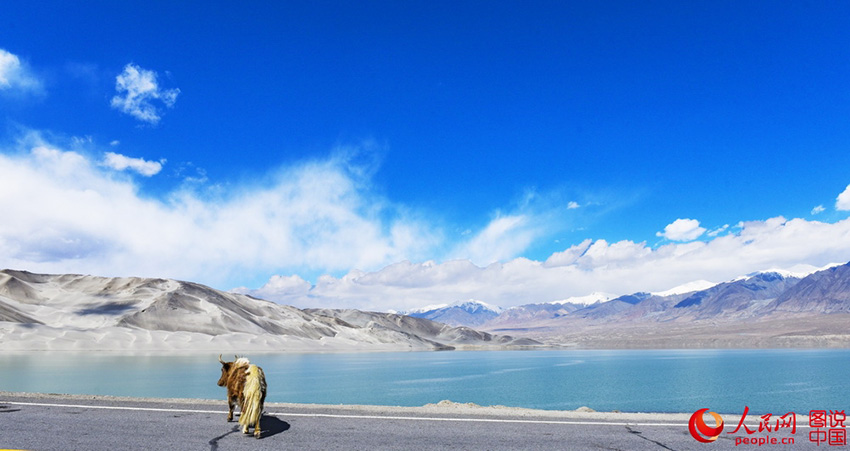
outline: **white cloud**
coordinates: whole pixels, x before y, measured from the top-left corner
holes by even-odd
[[[178,88],[168,89],[161,89],[157,81],[157,74],[153,71],[143,69],[137,65],[131,63],[126,65],[122,73],[116,77],[116,90],[118,94],[111,99],[111,106],[144,122],[152,124],[157,124],[161,118],[161,111],[156,104],[160,103],[169,108],[173,107],[180,92]]]
[[[22,62],[18,56],[0,48],[0,92],[6,91],[27,92],[40,92],[42,89],[42,83],[37,77],[33,75],[27,66]]]
[[[573,227],[574,215],[564,211],[564,192],[556,190],[544,192],[533,189],[527,189],[515,204],[509,206],[503,211],[497,211],[489,222],[480,230],[467,230],[462,233],[463,240],[452,244],[453,248],[447,254],[447,258],[460,259],[467,259],[478,265],[485,266],[495,262],[504,262],[522,255],[535,243],[554,234]],[[581,208],[576,201],[568,201],[567,210]]]
[[[716,237],[721,234],[725,232],[729,229],[729,225],[728,224],[724,224],[724,225],[708,232],[706,233],[711,237]]]
[[[104,156],[103,165],[119,171],[130,170],[134,171],[144,176],[149,177],[155,175],[161,171],[164,160],[159,162],[149,161],[139,158],[133,158],[111,152],[106,152]]]
[[[499,261],[503,261],[515,257],[527,248],[540,235],[540,230],[534,226],[534,217],[523,214],[498,216],[494,219],[480,232],[458,246],[451,254],[455,258],[467,258],[478,264],[485,265]]]
[[[593,243],[593,240],[589,239],[585,239],[582,243],[572,246],[564,251],[554,253],[545,261],[544,265],[548,267],[565,266],[574,264],[586,253]]]
[[[349,271],[352,267],[373,270],[404,258],[419,258],[435,246],[437,234],[429,225],[400,215],[391,204],[368,192],[368,184],[343,156],[308,162],[269,174],[251,186],[238,186],[211,192],[206,185],[183,185],[162,200],[143,195],[133,179],[118,176],[109,168],[79,152],[64,150],[31,135],[22,148],[0,153],[0,210],[5,214],[0,224],[0,267],[24,268],[36,272],[155,276],[192,280],[228,289],[246,274],[271,273],[288,267],[306,271]]]
[[[657,236],[665,238],[674,241],[691,241],[696,239],[706,232],[706,228],[700,227],[699,221],[692,219],[677,219],[676,221],[666,226],[663,232],[657,232]]]
[[[811,210],[811,214],[814,215],[820,214],[821,213],[825,211],[825,207],[822,205],[818,205]]]
[[[275,275],[270,278],[268,282],[259,289],[253,290],[246,287],[241,287],[231,290],[236,293],[247,294],[266,299],[275,299],[283,304],[297,302],[307,296],[312,287],[310,283],[297,275],[287,276]]]
[[[836,210],[843,211],[850,211],[850,185],[848,185],[843,192],[838,195],[836,202]]]

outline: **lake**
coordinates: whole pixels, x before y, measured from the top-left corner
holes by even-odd
[[[820,350],[568,350],[365,353],[324,354],[258,354],[249,357],[264,369],[269,387],[268,402],[418,406],[447,399],[456,402],[568,411],[585,405],[598,411],[651,412],[692,412],[705,407],[717,412],[740,413],[747,405],[752,413],[806,413],[810,410],[850,410],[850,349],[826,349]],[[225,391],[216,385],[221,370],[216,355],[119,355],[107,353],[36,352],[32,353],[0,353],[0,391],[10,391],[152,397],[224,399]]]

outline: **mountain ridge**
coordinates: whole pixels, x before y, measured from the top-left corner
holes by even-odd
[[[816,306],[800,307],[800,300],[791,303],[779,297],[803,280],[812,275],[850,266],[849,264],[830,266],[812,273],[797,273],[781,270],[760,271],[719,283],[714,283],[701,280],[686,284],[661,292],[640,292],[618,296],[599,293],[552,302],[525,304],[503,309],[475,310],[459,303],[438,305],[412,311],[407,314],[446,322],[458,326],[480,327],[489,330],[548,320],[581,318],[590,320],[621,321],[652,320],[661,321],[695,319],[721,319],[763,316],[774,310],[819,313],[837,311],[850,313],[850,307],[833,303],[828,310],[819,311]],[[850,282],[846,282],[841,288],[845,294],[842,299],[850,306]],[[466,301],[486,306],[483,301]]]
[[[801,278],[794,274],[766,271],[714,285],[702,290],[665,296],[648,293],[628,295],[556,315],[508,320],[497,318],[481,326],[482,330],[530,337],[544,342],[590,347],[763,347],[850,346],[850,283],[850,263],[817,271]]]

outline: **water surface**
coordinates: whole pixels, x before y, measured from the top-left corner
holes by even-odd
[[[720,412],[742,412],[745,405],[753,412],[769,413],[804,412],[815,409],[850,409],[850,350],[575,350],[366,353],[326,354],[256,354],[251,360],[263,367],[270,387],[267,400],[274,402],[418,406],[446,399],[457,402],[561,410],[587,406],[599,411],[654,412],[691,412],[704,407]],[[221,371],[216,355],[127,355],[55,352],[51,353],[0,353],[0,390],[31,392],[223,399],[225,390],[215,385]]]

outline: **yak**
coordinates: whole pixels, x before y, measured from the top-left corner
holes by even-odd
[[[243,434],[249,434],[249,426],[253,425],[255,438],[261,438],[261,430],[260,421],[262,414],[267,390],[267,386],[263,370],[258,366],[250,363],[247,358],[235,356],[235,362],[224,362],[220,354],[219,361],[222,365],[222,373],[217,385],[227,388],[227,399],[229,410],[227,418],[228,422],[232,421],[234,406],[237,402],[241,410],[238,424],[242,425]]]

